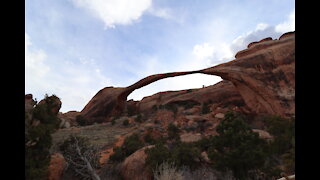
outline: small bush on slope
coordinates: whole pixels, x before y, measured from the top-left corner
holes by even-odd
[[[138,134],[134,134],[125,138],[123,145],[120,147],[115,147],[114,150],[114,154],[110,156],[110,160],[114,162],[120,162],[124,160],[127,157],[133,153],[137,150],[143,147],[144,145],[144,143],[139,139],[139,135]]]
[[[224,171],[231,170],[235,178],[240,179],[248,179],[249,173],[250,171],[262,168],[264,164],[266,158],[266,154],[265,150],[267,145],[265,141],[259,138],[258,134],[253,132],[250,128],[244,121],[243,116],[232,112],[228,112],[225,116],[225,118],[217,127],[217,131],[220,135],[212,137],[212,146],[208,150],[208,155],[210,159],[214,162],[214,167],[219,170]]]

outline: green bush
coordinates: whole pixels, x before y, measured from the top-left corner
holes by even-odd
[[[125,119],[122,124],[124,126],[128,126],[129,124],[129,120],[127,119]]]
[[[139,139],[139,135],[137,134],[133,134],[133,135],[126,137],[122,146],[120,147],[115,147],[114,150],[115,153],[114,154],[110,156],[110,160],[114,162],[120,162],[124,160],[127,157],[133,153],[137,150],[143,147],[144,145],[144,143]]]
[[[168,162],[173,163],[179,167],[185,167],[194,168],[198,166],[198,162],[197,160],[200,156],[200,152],[198,148],[196,147],[191,143],[178,143],[174,144],[172,148],[169,149],[168,147],[163,144],[165,143],[157,143],[154,148],[146,149],[145,151],[148,155],[146,160],[146,164],[152,169],[154,169],[158,166],[164,162]]]
[[[179,167],[183,167],[184,166],[194,169],[199,165],[199,161],[197,161],[200,157],[200,150],[191,143],[180,143],[174,147],[171,151],[172,151],[171,158],[174,163]]]
[[[79,116],[76,116],[76,122],[79,124],[77,125],[84,126],[89,125],[89,124],[88,120],[81,115],[77,115]]]
[[[136,109],[134,105],[128,105],[127,108],[127,114],[128,116],[132,116],[136,114],[137,113]]]
[[[116,124],[115,118],[113,118],[111,122],[111,124],[112,126]]]
[[[179,132],[180,132],[179,128],[172,123],[171,122],[168,126],[168,139],[172,139],[179,140],[180,138]]]
[[[148,155],[146,159],[146,164],[153,170],[155,170],[157,166],[158,166],[164,162],[169,161],[171,156],[171,155],[168,148],[162,143],[157,143],[154,148],[146,149],[145,151],[147,154]]]
[[[135,119],[135,122],[141,123],[142,121],[142,115],[140,114],[139,113]]]
[[[206,114],[210,112],[209,103],[210,102],[204,102],[202,105],[201,112],[202,114]]]
[[[37,103],[31,111],[31,116],[25,115],[25,122],[28,122],[25,125],[25,178],[28,180],[40,180],[45,179],[47,175],[47,171],[50,161],[50,154],[49,150],[52,144],[51,134],[59,127],[60,121],[57,117],[52,111],[52,109],[57,108],[57,104],[54,103],[60,100],[56,95],[49,96],[46,94],[44,99],[41,104]],[[40,123],[37,125],[31,125],[36,122]]]
[[[155,144],[156,142],[156,140],[152,137],[151,133],[147,133],[144,137],[144,141],[149,144]]]
[[[218,136],[214,136],[211,140],[212,146],[208,150],[208,155],[210,159],[214,162],[214,167],[219,170],[224,171],[231,170],[235,178],[240,179],[247,179],[250,171],[262,168],[264,164],[266,158],[266,154],[265,150],[267,144],[263,139],[259,138],[258,134],[253,132],[249,126],[244,121],[243,116],[232,112],[227,112],[225,118],[217,127]]]
[[[171,104],[167,104],[163,107],[166,109],[173,112],[174,114],[175,116],[178,110],[177,105],[176,105],[172,103]]]
[[[152,107],[152,111],[155,112],[158,110],[158,106],[157,105],[153,105]]]
[[[110,159],[110,161],[116,162],[120,162],[122,161],[127,157],[124,150],[120,147],[114,147],[113,150],[114,153],[111,155],[109,159]]]
[[[274,140],[270,143],[269,150],[270,156],[275,156],[280,159],[283,163],[286,172],[291,173],[295,171],[295,119],[290,119],[282,118],[278,116],[273,116],[266,118],[267,131],[274,136]]]

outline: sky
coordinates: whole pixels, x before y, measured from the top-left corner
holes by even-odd
[[[295,30],[295,1],[289,0],[133,0],[25,0],[25,94],[31,94],[39,101],[44,98],[45,94],[58,96],[62,102],[61,113],[73,110],[81,111],[91,98],[101,89],[108,86],[121,87],[126,87],[145,77],[153,74],[180,71],[197,70],[220,64],[234,59],[234,55],[239,51],[245,49],[250,42],[257,41],[267,37],[278,39],[283,33]],[[127,99],[140,100],[144,97],[163,91],[189,89],[212,85],[222,80],[219,76],[196,74],[163,79],[136,90]]]

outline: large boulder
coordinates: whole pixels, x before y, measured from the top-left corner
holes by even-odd
[[[185,134],[181,134],[180,137],[181,141],[184,142],[195,142],[200,140],[201,138],[201,134],[199,133],[195,134],[191,133],[183,133]]]
[[[59,153],[54,153],[56,154],[52,154],[51,157],[50,164],[48,168],[48,180],[60,180],[65,169],[67,165],[67,164],[63,156]]]
[[[121,175],[124,180],[151,180],[152,178],[152,174],[146,166],[145,161],[147,157],[147,155],[145,152],[146,149],[154,147],[154,145],[150,145],[142,148],[138,150],[125,159],[121,166],[121,170],[120,171]]]
[[[45,104],[49,105],[50,103],[50,108],[51,108],[50,110],[54,115],[58,115],[60,109],[62,104],[61,99],[54,95],[51,96],[43,99],[37,104],[41,105],[39,104]]]

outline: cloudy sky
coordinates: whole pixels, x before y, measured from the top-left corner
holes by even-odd
[[[25,13],[25,93],[31,93],[37,100],[41,100],[47,92],[48,95],[54,94],[62,99],[62,112],[73,110],[81,111],[88,101],[101,89],[108,86],[125,87],[151,74],[177,71],[196,70],[212,66],[232,60],[236,52],[245,48],[250,42],[260,40],[266,37],[276,39],[285,32],[295,30],[295,0],[134,0],[26,0]],[[214,84],[220,81],[220,77],[196,74],[161,80],[133,92],[128,98],[137,100],[161,91],[197,88]]]

